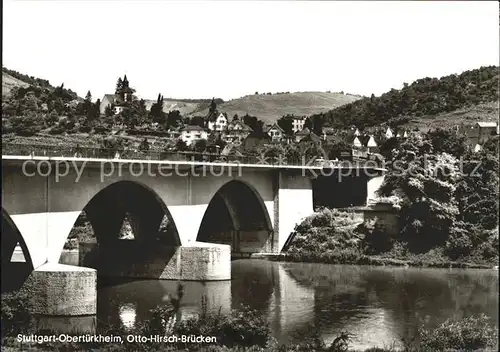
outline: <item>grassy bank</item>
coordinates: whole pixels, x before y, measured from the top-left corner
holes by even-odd
[[[338,264],[389,266],[406,266],[440,268],[476,268],[485,269],[492,268],[498,265],[498,231],[490,231],[482,234],[482,242],[474,249],[463,255],[457,255],[449,245],[435,246],[425,251],[415,251],[407,241],[402,236],[388,234],[383,228],[374,223],[360,223],[354,213],[326,208],[320,210],[306,219],[296,227],[290,241],[285,247],[282,254],[253,256],[280,261],[307,262]]]
[[[438,268],[459,268],[482,269],[493,269],[497,264],[488,264],[448,261],[439,261],[418,259],[408,260],[390,258],[375,256],[363,255],[365,254],[356,255],[339,253],[325,254],[319,254],[311,252],[298,253],[286,254],[287,253],[274,254],[252,255],[251,258],[260,259],[265,259],[273,261],[286,262],[322,263],[327,264],[365,265],[376,266],[411,267]]]

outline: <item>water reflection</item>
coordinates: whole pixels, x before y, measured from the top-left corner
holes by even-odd
[[[448,318],[458,318],[483,313],[491,317],[492,324],[498,328],[498,272],[489,270],[396,268],[271,262],[255,260],[239,260],[232,263],[232,280],[216,282],[184,282],[184,297],[181,303],[181,318],[202,312],[202,297],[206,296],[206,309],[210,312],[220,311],[224,314],[242,305],[251,306],[267,316],[274,335],[282,342],[299,341],[313,329],[329,344],[343,329],[355,334],[352,348],[360,349],[388,345],[403,336],[412,336],[423,322],[428,327],[436,326]],[[98,327],[115,326],[130,328],[135,324],[150,318],[150,310],[159,305],[168,305],[168,295],[176,296],[177,281],[144,280],[117,284],[106,284],[98,290]]]
[[[120,307],[119,310],[119,317],[123,327],[128,330],[132,329],[135,325],[136,321],[136,304],[126,303]]]

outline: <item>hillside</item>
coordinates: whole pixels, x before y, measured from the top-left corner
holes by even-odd
[[[282,93],[269,95],[267,94],[249,95],[244,97],[226,102],[217,106],[218,111],[227,113],[231,117],[237,114],[240,116],[247,114],[257,117],[267,123],[272,123],[284,115],[291,114],[298,116],[308,116],[312,114],[324,112],[332,109],[355,101],[361,98],[360,96],[351,95],[339,93],[315,92],[297,92],[293,93]],[[197,113],[202,116],[208,114],[208,108]]]
[[[500,105],[498,101],[496,102],[491,102],[478,104],[459,109],[454,111],[441,113],[436,115],[427,115],[413,118],[401,125],[406,127],[411,130],[418,128],[420,131],[425,132],[439,128],[447,129],[462,124],[467,125],[471,125],[477,122],[498,122],[500,111]]]
[[[324,121],[326,125],[336,127],[354,125],[361,127],[375,126],[385,123],[392,125],[401,125],[411,123],[437,123],[441,119],[445,119],[447,124],[458,124],[466,114],[459,112],[455,114],[450,112],[470,109],[473,116],[475,111],[481,112],[483,105],[492,102],[499,102],[499,66],[490,66],[438,78],[426,78],[420,79],[398,90],[393,89],[379,97],[371,96],[340,107],[314,116]]]
[[[166,114],[171,111],[178,110],[182,116],[186,116],[192,114],[197,111],[205,109],[209,104],[211,100],[205,101],[193,101],[187,102],[183,100],[168,99],[164,99],[163,110]],[[145,100],[147,110],[150,110],[152,105],[157,102],[154,100]]]
[[[29,84],[4,72],[2,72],[2,97],[4,98],[9,96],[13,88],[20,87],[21,87],[25,88],[29,86]]]

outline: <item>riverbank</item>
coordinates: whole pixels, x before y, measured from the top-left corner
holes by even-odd
[[[358,257],[350,257],[339,255],[330,255],[330,256],[311,253],[297,254],[277,253],[256,253],[248,256],[247,258],[254,259],[261,259],[280,262],[296,262],[313,263],[334,264],[357,265],[382,266],[407,267],[440,268],[455,268],[478,269],[493,269],[498,270],[498,265],[450,261],[433,261],[411,260],[406,260],[374,256],[362,255]]]

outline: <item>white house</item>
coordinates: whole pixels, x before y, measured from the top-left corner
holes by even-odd
[[[227,128],[228,121],[227,117],[222,113],[221,113],[214,119],[216,120],[210,121],[208,122],[208,126],[209,130],[214,131],[223,131]]]
[[[252,132],[251,128],[240,120],[234,120],[228,124],[226,129],[223,134],[223,138],[226,142],[231,143],[236,143],[241,144],[244,139]]]
[[[208,133],[202,127],[198,126],[194,126],[188,125],[179,132],[181,132],[180,137],[188,146],[199,140],[208,138]]]
[[[297,133],[299,131],[303,130],[306,118],[305,117],[301,117],[295,116],[293,118],[292,127],[293,133]]]
[[[353,146],[356,147],[361,147],[362,145],[360,141],[357,136],[356,136],[353,141]]]
[[[388,127],[385,133],[385,137],[388,139],[392,138],[394,135],[391,129],[389,128],[391,127]]]
[[[376,148],[377,146],[377,144],[373,136],[370,136],[366,146],[367,146],[369,152],[371,149],[372,148]]]
[[[105,110],[107,106],[110,106],[115,104],[116,99],[116,95],[114,94],[105,94],[102,99],[100,105],[99,110],[100,108],[100,114],[103,115],[105,114]]]
[[[355,136],[360,136],[360,133],[358,129],[356,128],[355,132],[354,133]]]
[[[265,126],[264,131],[266,133],[270,136],[272,141],[275,142],[281,142],[284,136],[284,130],[276,123],[272,125]]]

